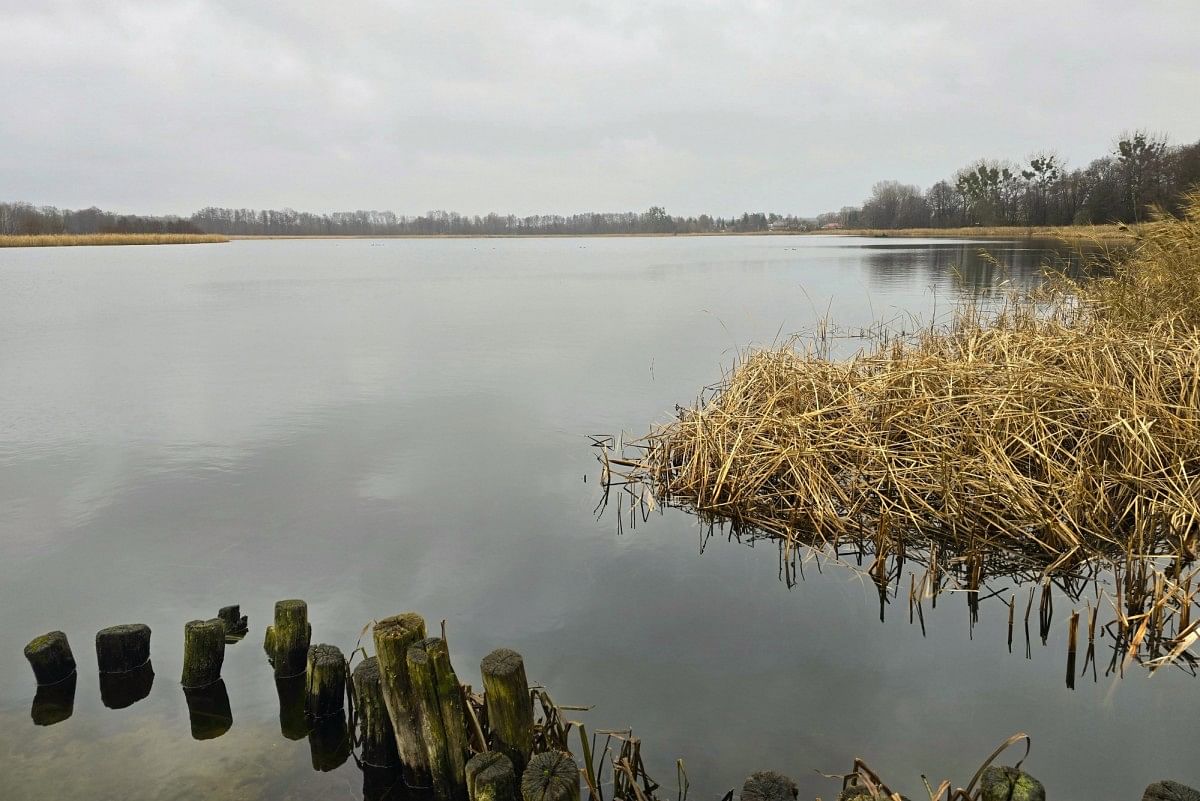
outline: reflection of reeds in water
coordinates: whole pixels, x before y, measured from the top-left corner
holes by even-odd
[[[975,617],[987,578],[1020,574],[1039,582],[1053,581],[1067,591],[1111,568],[1116,575],[1112,635],[1127,656],[1158,664],[1178,658],[1200,635],[1192,619],[1200,535],[1200,199],[1196,195],[1186,220],[1163,220],[1138,229],[1132,253],[1107,265],[1108,275],[1072,281],[1060,276],[1035,295],[1014,295],[998,307],[963,306],[948,324],[904,337],[883,337],[848,360],[830,360],[827,341],[748,353],[710,394],[632,446],[636,456],[600,449],[605,487],[621,485],[631,521],[658,504],[680,506],[739,529],[778,537],[789,547],[838,550],[849,544],[875,555],[868,571],[880,586],[912,553],[926,553],[931,574],[919,596],[937,598],[943,571],[956,573]],[[1053,611],[1047,594],[1040,609],[1043,640]]]

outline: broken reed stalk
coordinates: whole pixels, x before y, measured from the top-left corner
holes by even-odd
[[[847,360],[830,360],[824,342],[748,352],[710,396],[638,442],[638,459],[605,458],[605,470],[642,506],[677,505],[734,526],[821,549],[862,541],[880,555],[937,548],[929,566],[957,557],[969,561],[987,553],[1007,553],[1048,576],[1112,560],[1128,564],[1126,607],[1151,609],[1153,628],[1143,642],[1156,647],[1168,639],[1158,633],[1169,620],[1180,620],[1187,605],[1173,589],[1196,572],[1156,582],[1146,564],[1159,555],[1189,565],[1200,553],[1200,502],[1192,488],[1200,474],[1200,236],[1200,194],[1195,194],[1185,219],[1166,218],[1134,229],[1131,252],[1107,265],[1108,275],[1074,280],[1052,276],[1038,293],[1013,294],[997,306],[964,305],[949,323],[905,337],[883,337]],[[975,594],[979,585],[971,574],[966,589]],[[1174,592],[1170,606],[1154,604]],[[610,465],[631,465],[619,476]]]

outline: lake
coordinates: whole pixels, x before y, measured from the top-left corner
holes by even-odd
[[[1004,601],[985,602],[972,630],[965,601],[925,610],[926,634],[897,605],[881,623],[876,587],[855,572],[826,564],[789,588],[774,545],[709,538],[690,516],[671,509],[619,534],[613,513],[595,514],[600,494],[590,434],[641,434],[721,377],[743,347],[779,342],[828,318],[850,330],[878,320],[930,321],[965,297],[996,293],[1002,281],[1035,282],[1047,245],[832,237],[752,237],[243,241],[218,245],[0,250],[0,797],[7,799],[360,798],[364,777],[352,760],[331,771],[314,772],[309,744],[281,736],[276,686],[260,645],[276,599],[306,598],[314,639],[351,651],[370,620],[412,609],[445,626],[459,677],[479,688],[479,659],[500,645],[521,651],[529,674],[560,703],[595,706],[579,716],[592,729],[634,727],[650,770],[674,798],[675,759],[684,759],[694,799],[716,799],[755,770],[774,769],[796,778],[803,798],[835,797],[839,785],[816,774],[848,772],[856,755],[912,798],[924,797],[919,775],[965,783],[993,748],[1018,730],[1033,737],[1027,767],[1056,799],[1138,799],[1147,783],[1164,777],[1200,785],[1195,739],[1200,687],[1184,670],[1127,669],[1125,679],[1108,678],[1102,639],[1099,677],[1064,686],[1065,614],[1027,660],[1023,644],[1008,652]],[[194,740],[180,680],[183,623],[234,602],[250,617],[250,637],[228,648],[223,672],[233,724],[218,738]],[[118,710],[102,703],[92,640],[97,629],[133,621],[150,625],[155,680],[146,699]],[[80,668],[71,716],[48,727],[31,721],[34,679],[20,650],[29,639],[53,628],[67,632]],[[978,256],[986,246],[1007,269]]]

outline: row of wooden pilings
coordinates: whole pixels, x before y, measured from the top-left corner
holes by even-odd
[[[496,649],[480,662],[485,695],[482,716],[471,707],[452,665],[445,639],[428,636],[424,619],[416,613],[403,613],[374,623],[375,655],[363,658],[353,669],[338,646],[313,643],[306,602],[293,599],[277,602],[263,642],[280,692],[282,728],[330,740],[321,747],[339,765],[349,756],[350,742],[345,726],[346,700],[350,701],[361,751],[359,761],[368,767],[400,769],[409,788],[430,790],[439,801],[579,801],[581,773],[570,753],[550,751],[535,754],[533,703],[521,655],[509,649]],[[193,700],[200,704],[199,717],[228,721],[216,736],[232,723],[221,675],[227,638],[245,633],[246,620],[236,607],[225,607],[216,618],[185,623],[181,682],[193,713]],[[95,638],[103,692],[106,675],[126,680],[147,673],[151,682],[149,626],[130,624],[103,629]],[[68,688],[73,700],[76,664],[65,634],[57,631],[35,638],[24,649],[39,685],[39,695],[51,699]],[[288,722],[283,689],[303,680],[303,720]],[[134,680],[136,697],[149,693],[149,682]],[[220,690],[215,701],[205,702],[214,687]],[[314,767],[319,767],[314,744]],[[324,727],[323,721],[342,723]],[[193,714],[193,736],[198,736]]]

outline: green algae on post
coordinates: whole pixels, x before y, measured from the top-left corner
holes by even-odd
[[[185,688],[200,688],[214,683],[220,679],[225,647],[225,629],[220,620],[215,618],[207,620],[193,620],[184,625],[184,644],[183,667],[181,682]]]
[[[579,801],[580,793],[580,772],[569,752],[547,751],[533,756],[522,775],[521,782],[521,790],[523,801]]]
[[[518,652],[500,647],[482,659],[481,666],[488,721],[495,741],[494,746],[508,756],[518,774],[524,770],[533,749],[533,706],[522,657]]]
[[[426,638],[408,648],[406,658],[413,697],[421,724],[421,733],[425,746],[435,795],[444,801],[466,801],[465,763],[467,750],[465,713],[463,707],[461,689],[450,663],[445,642],[439,638]]]
[[[412,696],[412,690],[406,656],[409,647],[426,637],[426,623],[419,614],[408,612],[378,620],[373,628],[373,638],[380,671],[385,702],[393,728],[398,752],[408,782],[413,785],[425,785],[429,783],[429,761],[421,733],[421,725],[418,712]]]
[[[66,635],[61,631],[53,631],[35,638],[24,647],[24,654],[32,667],[38,686],[55,684],[67,678],[75,672],[76,666]]]
[[[380,670],[377,657],[372,656],[365,659],[356,666],[351,676],[354,701],[354,708],[358,725],[358,735],[361,746],[360,760],[365,764],[377,767],[391,767],[400,765],[396,748],[395,737],[384,699]]]
[[[306,713],[312,718],[321,718],[343,713],[346,690],[346,661],[341,651],[335,645],[319,644],[309,648],[307,657],[306,680]]]
[[[466,763],[465,772],[469,801],[518,801],[516,775],[511,760],[501,751],[490,751],[475,755]]]
[[[277,677],[286,677],[305,673],[307,663],[307,654],[311,636],[311,626],[307,617],[307,603],[299,599],[287,599],[276,602],[274,613],[274,624],[268,628],[265,640],[265,646],[271,659]]]

